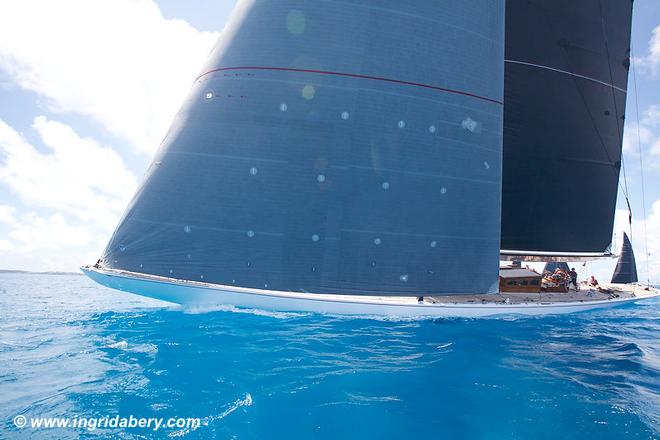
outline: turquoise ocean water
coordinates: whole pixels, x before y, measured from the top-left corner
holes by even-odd
[[[373,439],[660,439],[660,301],[654,300],[622,308],[560,317],[474,320],[454,319],[410,321],[230,310],[183,309],[102,288],[79,275],[0,274],[0,438],[64,438]],[[196,417],[202,422],[198,429],[47,429],[17,428],[12,421],[18,415],[33,417]]]

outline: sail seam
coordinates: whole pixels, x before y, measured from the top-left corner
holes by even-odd
[[[594,82],[615,89],[624,93],[627,93],[627,90],[606,82],[594,78],[564,70],[555,68],[548,66],[532,63],[514,60],[505,59],[506,63],[516,64],[543,69],[572,76]]]
[[[492,185],[493,184],[499,184],[499,181],[488,180],[484,179],[478,179],[463,177],[445,175],[422,172],[392,169],[390,168],[379,167],[377,171],[383,172],[426,177],[438,179],[445,179],[456,180],[475,183]],[[344,167],[347,167],[370,171],[375,169],[371,167],[351,164]]]
[[[386,82],[429,89],[454,94],[465,96],[496,104],[503,105],[502,101],[495,99],[460,90],[452,89],[434,85],[410,81],[384,77],[360,74],[353,73],[297,68],[276,67],[256,66],[237,66],[235,67],[228,67],[213,69],[200,74],[195,80],[195,82],[207,75],[214,73],[225,71],[247,70],[280,71],[315,74],[363,79]]]

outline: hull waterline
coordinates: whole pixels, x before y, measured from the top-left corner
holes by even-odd
[[[654,289],[647,291],[639,287],[634,291],[636,295],[602,300],[550,302],[535,301],[511,304],[501,302],[461,303],[460,296],[450,302],[428,302],[418,303],[414,297],[388,297],[314,294],[271,291],[209,284],[98,268],[83,267],[83,273],[99,284],[115,289],[177,304],[189,306],[230,306],[282,312],[306,312],[326,314],[407,317],[458,317],[473,318],[503,315],[527,315],[531,316],[563,314],[614,307],[645,299],[659,296],[660,292]]]

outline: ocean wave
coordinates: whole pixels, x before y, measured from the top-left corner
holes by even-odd
[[[181,306],[182,311],[187,314],[204,314],[218,312],[241,313],[278,319],[289,319],[310,316],[310,313],[296,312],[279,312],[260,309],[236,307],[231,305],[210,305],[206,306],[202,305],[191,305],[189,306]]]
[[[106,348],[114,349],[128,352],[137,353],[154,354],[158,352],[158,348],[155,344],[149,343],[131,344],[130,347],[128,342],[124,340],[114,342],[107,345]]]
[[[218,420],[221,420],[228,416],[241,407],[248,407],[253,405],[253,400],[250,393],[246,393],[243,398],[237,399],[232,403],[220,414],[212,416],[207,416],[201,419],[199,427],[193,428],[187,428],[169,433],[168,436],[172,438],[179,437],[183,437],[192,432],[202,427],[207,427],[214,422]]]
[[[0,431],[18,435],[11,425],[13,415],[61,416],[111,414],[166,417],[184,415],[200,417],[203,423],[195,432],[168,430],[160,436],[195,438],[384,438],[403,432],[416,438],[509,437],[527,438],[547,431],[556,436],[592,438],[657,438],[660,433],[660,342],[659,301],[642,302],[639,306],[591,312],[561,317],[522,317],[494,319],[430,318],[416,319],[267,312],[261,309],[150,307],[133,302],[128,295],[91,287],[82,294],[71,282],[53,287],[49,278],[35,276],[0,297],[0,310],[12,310],[0,317]],[[101,437],[150,437],[152,432],[97,431]],[[55,436],[75,437],[80,433],[52,432]]]

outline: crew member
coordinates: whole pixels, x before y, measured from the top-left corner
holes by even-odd
[[[570,279],[569,287],[571,283],[575,288],[575,290],[579,290],[578,289],[577,279],[578,275],[575,269],[575,268],[571,268],[570,273],[569,271]]]

